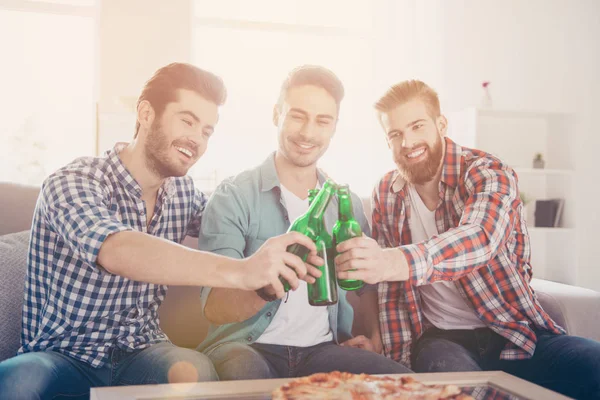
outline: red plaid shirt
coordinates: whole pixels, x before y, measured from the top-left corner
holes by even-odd
[[[529,283],[532,273],[530,263],[530,245],[515,173],[512,169],[490,154],[478,150],[463,148],[446,137],[446,149],[439,191],[439,202],[435,214],[439,234],[424,242],[413,244],[408,222],[411,206],[405,182],[397,171],[389,172],[380,180],[373,193],[373,236],[382,247],[398,247],[405,255],[410,267],[410,278],[405,282],[385,282],[378,285],[381,332],[385,355],[409,367],[411,346],[424,332],[424,324],[429,324],[422,315],[418,286],[440,281],[455,281],[459,291],[486,325],[510,341],[501,353],[501,359],[525,359],[531,357],[536,347],[536,336],[532,327],[562,334],[566,332],[552,320],[540,305]]]

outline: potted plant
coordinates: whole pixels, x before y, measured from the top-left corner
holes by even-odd
[[[542,153],[537,153],[533,161],[533,168],[538,169],[543,169],[545,165],[545,162],[543,158]]]

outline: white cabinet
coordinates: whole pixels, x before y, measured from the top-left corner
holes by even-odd
[[[573,127],[576,119],[570,114],[469,108],[461,111],[446,114],[449,121],[448,136],[462,146],[479,149],[491,153],[515,169],[519,179],[519,188],[529,201],[526,207],[526,218],[531,239],[533,272],[535,277],[571,284],[575,283],[577,269],[575,234],[575,212],[576,208],[575,187],[575,136]],[[547,228],[534,227],[535,200],[564,199],[563,211],[557,227]],[[546,163],[543,169],[533,168],[533,160],[539,152]]]

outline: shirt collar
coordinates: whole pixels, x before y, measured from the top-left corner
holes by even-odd
[[[126,147],[128,143],[122,142],[117,142],[114,147],[106,152],[105,155],[111,167],[116,178],[128,192],[133,193],[138,197],[141,197],[142,193],[142,188],[133,176],[125,166],[119,156],[119,153]],[[162,191],[169,198],[176,194],[177,189],[175,183],[175,178],[169,176],[165,181],[159,190],[159,198]]]
[[[442,168],[441,181],[447,185],[452,187],[456,187],[460,178],[460,171],[462,147],[457,144],[450,139],[446,137],[444,138],[445,150],[444,160]],[[406,182],[397,169],[392,177],[390,189],[391,192],[396,194],[402,191],[406,187]]]
[[[276,187],[280,188],[281,184],[278,176],[275,164],[275,152],[272,152],[267,158],[260,167],[260,175],[261,173],[260,182],[260,190],[263,192],[269,191]],[[327,176],[324,172],[317,168],[317,177],[321,186],[327,180]]]

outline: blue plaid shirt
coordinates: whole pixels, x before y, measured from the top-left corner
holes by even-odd
[[[104,241],[109,235],[123,231],[139,231],[179,243],[188,235],[197,237],[206,196],[195,188],[191,177],[168,178],[159,190],[153,218],[150,223],[146,224],[146,211],[141,188],[122,163],[118,154],[125,144],[119,144],[102,157],[78,159],[51,175],[43,184],[34,216],[30,241],[23,311],[21,346],[19,353],[42,351],[57,351],[100,368],[109,360],[110,350],[115,346],[124,350],[142,349],[169,339],[159,328],[158,309],[167,291],[167,286],[134,281],[109,273],[96,263],[99,251]]]

